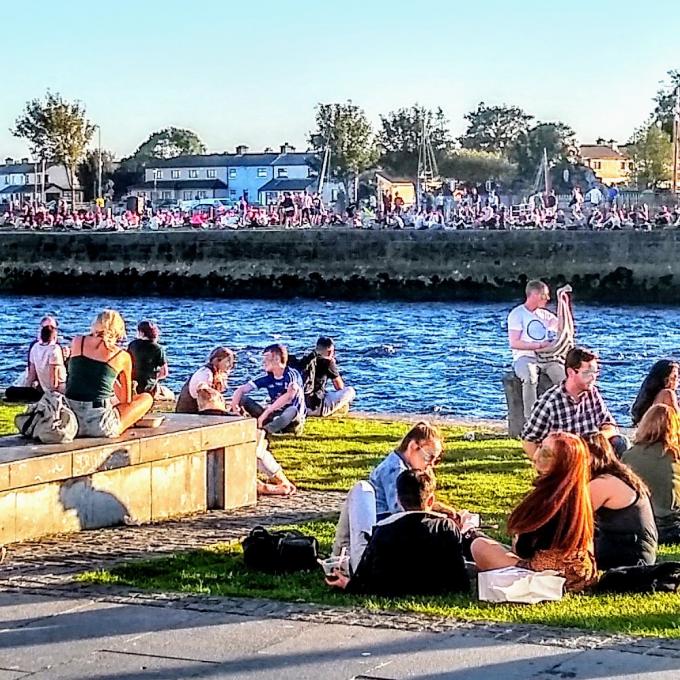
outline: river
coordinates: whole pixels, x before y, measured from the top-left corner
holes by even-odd
[[[296,299],[287,301],[125,297],[119,298],[42,296],[0,296],[0,385],[8,386],[22,369],[27,345],[34,336],[40,318],[48,312],[58,316],[62,341],[87,330],[92,319],[104,306],[119,309],[128,323],[129,339],[134,337],[137,320],[154,319],[161,327],[161,342],[167,347],[170,369],[167,385],[176,392],[194,369],[201,365],[212,347],[223,344],[237,351],[238,362],[230,380],[231,388],[259,372],[261,348],[273,342],[284,342],[295,354],[312,347],[318,334],[330,335],[336,341],[338,362],[347,383],[358,389],[356,408],[369,411],[402,412],[499,419],[507,415],[501,377],[510,360],[505,321],[511,305],[500,303],[337,302]],[[656,358],[680,357],[680,341],[675,330],[680,323],[680,308],[659,306],[645,307],[580,305],[576,299],[577,341],[599,351],[602,365],[600,387],[614,415],[622,425],[629,425],[628,411],[644,375]]]

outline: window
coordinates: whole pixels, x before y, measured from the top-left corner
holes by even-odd
[[[155,179],[162,179],[163,177],[163,172],[164,171],[156,169],[158,170],[155,170]]]
[[[260,178],[266,178],[268,175],[268,169],[266,168],[258,168],[257,171],[257,177]]]
[[[207,192],[205,191],[198,191],[197,194],[197,198],[199,199],[203,199],[207,198]]]
[[[5,178],[5,184],[10,184],[11,177],[10,175],[6,175]]]
[[[191,200],[192,198],[192,192],[190,191],[184,191],[183,194],[183,200]]]
[[[233,179],[237,177],[237,169],[235,168],[229,168],[229,172],[228,174],[229,178]]]
[[[237,191],[235,189],[231,189],[230,192],[230,197],[234,198],[235,197],[237,196]]]
[[[592,161],[592,168],[595,169],[601,169],[601,161]]]
[[[627,163],[625,161],[621,161],[621,170],[626,170],[627,166]]]
[[[287,168],[283,167],[277,169],[277,177],[280,178],[287,178],[288,176],[288,172]]]
[[[208,169],[207,172],[207,177],[210,178],[216,178],[216,170],[214,169]]]
[[[171,178],[174,179],[179,179],[180,177],[180,171],[178,170],[172,170],[171,173]]]
[[[162,191],[161,194],[161,199],[165,200],[172,199],[172,191]]]
[[[198,170],[196,169],[192,169],[190,170],[189,171],[189,178],[193,179],[198,178]]]

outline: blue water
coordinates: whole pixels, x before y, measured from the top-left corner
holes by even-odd
[[[135,298],[0,296],[0,385],[9,385],[24,366],[26,347],[35,335],[39,320],[46,312],[58,315],[62,342],[87,330],[96,313],[106,306],[120,310],[127,322],[130,339],[134,338],[137,320],[151,318],[161,326],[161,341],[167,348],[170,368],[169,387],[176,391],[193,370],[202,364],[212,347],[223,344],[237,351],[238,362],[229,383],[233,387],[259,371],[261,347],[274,342],[284,342],[296,354],[312,347],[319,333],[335,338],[339,365],[347,383],[358,389],[357,409],[390,412],[436,413],[453,416],[503,418],[507,414],[501,382],[503,368],[509,365],[505,319],[512,304],[496,303],[333,302],[295,299],[283,301],[164,298]],[[680,323],[680,307],[581,306],[576,295],[577,340],[599,351],[603,370],[599,386],[620,424],[629,424],[628,411],[642,379],[655,359],[680,355],[680,340],[676,331]]]

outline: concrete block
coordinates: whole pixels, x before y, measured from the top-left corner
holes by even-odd
[[[16,493],[12,491],[0,493],[0,545],[13,542],[16,540],[15,522],[16,518]]]
[[[103,471],[116,469],[131,465],[136,465],[140,463],[140,440],[131,440],[127,441],[121,441],[102,446],[98,446],[72,452],[72,472],[74,477],[84,476]]]
[[[201,450],[208,450],[230,446],[249,441],[255,441],[257,429],[256,420],[252,418],[242,418],[236,416],[232,417],[225,417],[225,423],[206,427],[201,430],[202,438]]]
[[[151,465],[138,465],[135,466],[97,473],[91,476],[91,485],[78,504],[84,523],[81,528],[92,528],[119,524],[128,519],[135,522],[148,522],[151,518]],[[86,486],[88,478],[79,478],[84,481]]]
[[[51,534],[73,532],[81,529],[78,508],[63,502],[61,493],[63,485],[70,483],[50,482],[30,487],[26,487],[15,492],[16,500],[15,540],[23,540],[40,537]]]
[[[5,463],[6,464],[0,464],[0,492],[10,488],[9,475],[9,464]]]
[[[257,491],[256,487],[257,471],[256,444],[253,442],[227,447],[224,452],[224,509],[231,509],[240,507],[257,505]]]
[[[156,461],[195,452],[202,451],[202,434],[200,428],[195,429],[159,435],[150,437],[146,437],[140,440],[140,454],[139,459],[141,463]]]
[[[9,464],[9,471],[11,488],[19,488],[54,481],[72,478],[72,456],[70,452],[35,457],[15,462]]]
[[[204,451],[194,454],[151,463],[151,515],[154,520],[195,512],[207,510],[206,467],[206,455]]]

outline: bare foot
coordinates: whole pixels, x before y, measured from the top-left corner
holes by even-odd
[[[268,483],[258,482],[257,489],[258,495],[275,495],[286,496],[291,495],[292,492],[288,486],[281,484],[272,484]]]

